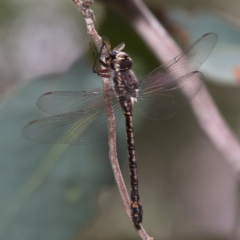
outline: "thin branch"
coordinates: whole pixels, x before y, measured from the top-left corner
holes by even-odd
[[[115,126],[115,119],[111,102],[111,97],[109,93],[110,86],[109,85],[109,78],[102,78],[106,108],[108,125],[109,151],[109,156],[115,179],[124,205],[125,211],[128,217],[133,224],[130,206],[130,202],[126,186],[123,179],[119,165],[117,157],[116,137]],[[94,23],[95,19],[94,12],[89,8],[93,4],[93,0],[73,0],[73,1],[78,9],[82,14],[85,20],[87,28],[88,34],[90,34],[95,45],[98,51],[100,51],[102,44],[102,38],[100,37],[95,29]],[[153,238],[149,237],[142,225],[140,229],[136,229],[139,236],[144,240],[153,240]]]
[[[180,49],[167,32],[145,5],[142,0],[120,0],[116,1],[108,0],[99,0],[128,20],[132,26],[138,33],[150,48],[157,58],[161,61],[165,62],[178,55],[181,51]],[[204,85],[191,104],[192,109],[202,129],[206,134],[214,145],[225,158],[232,168],[239,180],[240,178],[240,144],[238,139],[228,126],[224,119],[223,119],[205,86]]]

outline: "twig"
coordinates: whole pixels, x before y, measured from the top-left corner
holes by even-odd
[[[238,140],[232,131],[230,130],[225,121],[220,114],[207,89],[204,85],[201,90],[194,100],[190,103],[193,110],[200,125],[209,138],[212,142],[218,149],[225,158],[239,178],[240,170],[240,145]],[[135,6],[141,14],[142,18],[142,22],[145,26],[144,30],[142,27],[138,27],[138,31],[142,36],[144,35],[150,43],[151,39],[150,36],[154,34],[154,39],[161,39],[161,44],[158,43],[151,46],[157,56],[165,61],[169,59],[169,54],[175,56],[179,53],[179,49],[166,32],[164,28],[157,22],[152,14],[148,10],[144,4],[139,0],[133,0]],[[135,27],[139,26],[139,23],[133,22]],[[163,52],[163,49],[167,49],[168,53]],[[155,47],[157,46],[161,46],[161,49]],[[150,28],[149,23],[152,23]]]
[[[191,107],[202,129],[206,134],[217,149],[225,158],[225,159],[230,165],[239,181],[240,179],[240,145],[239,141],[220,114],[206,87],[204,85],[201,90],[191,103]],[[131,0],[132,5],[131,8],[135,10],[135,14],[131,14],[130,21],[133,26],[142,37],[148,44],[159,60],[166,61],[175,56],[179,53],[179,49],[162,26],[149,11],[141,0]],[[233,238],[237,236],[237,228],[239,225],[239,209],[237,209],[235,227],[233,230]],[[129,15],[125,9],[125,14]],[[160,38],[161,44],[158,43]]]
[[[119,165],[117,157],[116,137],[115,126],[115,119],[111,103],[111,97],[109,93],[110,86],[109,85],[109,78],[102,78],[106,108],[108,125],[109,151],[109,156],[114,175],[124,206],[126,214],[132,223],[132,219],[130,206],[130,202],[126,186],[123,179]],[[93,0],[73,0],[73,1],[78,9],[82,14],[85,19],[87,28],[88,34],[90,34],[95,45],[98,51],[100,51],[102,44],[102,38],[100,37],[95,29],[94,23],[95,19],[94,13],[89,7],[93,4]],[[149,237],[142,225],[140,229],[136,229],[140,237],[144,240],[151,240],[154,238]]]
[[[180,49],[169,35],[164,28],[156,19],[141,0],[121,0],[117,1],[107,0],[99,0],[117,12],[129,21],[132,26],[139,34],[147,44],[155,55],[159,60],[165,62],[178,55],[180,51]],[[208,92],[204,85],[191,104],[192,109],[202,129],[206,134],[214,145],[225,158],[232,168],[239,180],[240,178],[240,144],[237,138],[229,128],[219,112],[216,106]]]

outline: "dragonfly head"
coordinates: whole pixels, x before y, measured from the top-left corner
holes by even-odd
[[[113,70],[118,71],[124,71],[131,70],[132,68],[132,60],[127,53],[114,50],[110,52],[110,65]]]

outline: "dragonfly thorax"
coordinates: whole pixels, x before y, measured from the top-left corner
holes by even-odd
[[[132,60],[127,53],[123,52],[116,51],[112,51],[111,53],[110,51],[110,56],[108,60],[110,62],[110,66],[112,70],[119,72],[119,71],[121,72],[129,70],[133,69],[132,68]]]
[[[127,53],[119,51],[114,50],[110,52],[109,61],[110,68],[113,70],[112,75],[112,77],[114,85],[115,92],[119,98],[120,102],[124,105],[123,102],[128,102],[128,104],[133,105],[134,101],[137,101],[132,99],[136,99],[139,86],[138,82],[134,74],[131,69],[132,67],[132,60],[128,55]]]

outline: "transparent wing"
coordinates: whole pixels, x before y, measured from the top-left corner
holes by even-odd
[[[62,143],[75,145],[82,144],[86,144],[94,142],[100,140],[102,137],[107,135],[107,124],[106,111],[104,106],[100,107],[92,110],[72,112],[64,114],[56,115],[49,117],[44,118],[37,120],[31,122],[23,128],[22,132],[22,136],[27,139],[35,142],[52,144],[53,143]],[[118,103],[113,106],[115,116],[118,123],[123,115],[122,111]]]
[[[167,63],[162,65],[156,69],[144,78],[140,83],[140,89],[144,89],[145,91],[149,88],[159,88],[168,90],[169,86],[172,87],[176,78],[180,77],[189,73],[197,70],[209,56],[217,43],[218,37],[216,33],[207,33],[197,40],[185,51]],[[177,87],[177,82],[175,82],[175,87]]]
[[[122,43],[120,44],[113,49],[113,51],[119,51],[119,52],[123,50],[125,47],[125,43]]]
[[[105,45],[106,49],[106,54],[107,52],[108,56],[111,50],[111,44],[109,38],[106,36],[102,36],[102,40],[104,45]]]
[[[167,84],[167,88],[164,84],[160,89],[160,87],[156,88],[148,89],[148,91],[139,91],[138,101],[138,105],[142,114],[147,118],[157,120],[163,119],[167,119],[171,117],[177,113],[190,101],[194,98],[200,89],[204,81],[201,78],[202,74],[199,72],[192,72],[178,78],[171,81]]]
[[[82,110],[83,112],[88,110],[92,111],[93,109],[104,108],[104,94],[102,89],[96,89],[91,91],[85,92],[87,91],[62,91],[50,92],[46,93],[39,97],[37,101],[37,105],[39,109],[46,113],[53,115],[58,114],[73,112]],[[113,90],[110,90],[111,98],[114,105],[118,101],[115,94]]]

